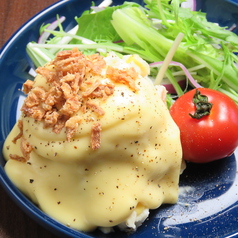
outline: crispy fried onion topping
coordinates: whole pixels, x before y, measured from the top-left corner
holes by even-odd
[[[114,91],[115,83],[122,83],[126,85],[131,89],[136,91],[135,80],[138,76],[134,69],[125,70],[121,70],[108,66],[106,70],[106,76],[110,81],[102,81],[102,69],[106,68],[106,63],[103,57],[98,54],[86,55],[74,48],[74,49],[59,52],[54,60],[50,62],[44,67],[40,67],[35,71],[46,79],[47,87],[34,85],[33,81],[27,80],[24,85],[23,90],[28,95],[21,109],[24,115],[43,122],[45,128],[52,128],[52,132],[59,133],[65,127],[67,141],[71,140],[76,132],[79,125],[83,120],[79,113],[93,112],[99,118],[104,116],[105,112],[96,99],[101,97],[101,102],[106,101],[109,96],[113,95]],[[100,139],[101,127],[100,122],[92,125],[91,134],[91,148],[94,150],[100,148]],[[15,141],[21,136],[19,134]]]
[[[22,120],[18,120],[18,127],[20,131],[19,131],[18,135],[15,138],[14,137],[12,141],[15,145],[18,139],[20,139],[20,147],[22,154],[22,156],[21,156],[14,154],[10,154],[10,159],[16,160],[20,162],[25,162],[30,159],[30,154],[33,149],[33,148],[28,141],[24,138],[23,133],[23,124]]]
[[[18,120],[18,122],[19,134],[14,138],[13,138],[12,142],[15,143],[16,143],[19,138],[20,140],[20,148],[23,156],[21,156],[14,154],[10,154],[10,159],[12,159],[21,162],[25,162],[29,160],[31,151],[33,150],[33,148],[28,141],[24,138],[23,133],[23,124],[22,120]]]

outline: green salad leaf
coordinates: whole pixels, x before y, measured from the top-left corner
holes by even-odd
[[[137,54],[149,63],[152,63],[164,60],[177,36],[182,33],[184,36],[172,59],[183,64],[193,76],[194,79],[203,87],[209,87],[223,92],[232,97],[238,104],[238,58],[234,53],[238,52],[238,36],[224,27],[220,27],[218,24],[206,21],[206,14],[200,11],[191,11],[190,9],[179,7],[184,0],[144,0],[144,6],[131,2],[125,2],[121,5],[117,6],[110,6],[95,12],[91,9],[86,11],[79,17],[75,18],[77,28],[74,33],[64,31],[60,25],[59,30],[50,31],[54,36],[51,40],[43,43],[38,43],[32,42],[27,45],[27,52],[32,59],[36,66],[42,65],[54,57],[57,52],[61,50],[77,47],[85,53],[89,54],[97,52],[103,54],[109,51],[113,51],[123,54]],[[178,85],[176,73],[180,71],[179,67],[173,66],[167,69],[164,77],[169,79],[176,90],[179,96],[184,93],[180,86]],[[45,32],[49,30],[42,28]]]
[[[113,42],[121,40],[121,38],[113,27],[110,21],[112,19],[112,15],[114,11],[118,9],[136,6],[136,7],[140,6],[138,4],[134,3],[125,2],[124,4],[118,6],[114,6],[106,8],[105,9],[94,14],[88,14],[84,13],[81,17],[75,18],[77,23],[79,27],[78,30],[76,34],[92,40],[94,41],[101,42],[105,42],[109,41]],[[77,43],[77,41],[73,40],[72,43]]]

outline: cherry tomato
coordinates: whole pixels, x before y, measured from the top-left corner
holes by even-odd
[[[232,154],[238,145],[238,107],[234,101],[226,95],[218,91],[206,88],[200,88],[189,91],[177,99],[170,109],[171,116],[180,129],[180,134],[184,160],[199,163],[204,163],[220,159],[228,156]],[[198,103],[199,99],[197,101],[196,96],[198,96],[203,99]]]

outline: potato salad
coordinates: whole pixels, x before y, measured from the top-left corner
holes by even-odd
[[[164,203],[175,204],[178,198],[178,186],[182,160],[182,153],[179,130],[170,115],[164,99],[165,93],[163,86],[155,86],[148,77],[150,69],[148,64],[137,55],[118,56],[114,52],[103,56],[99,54],[85,55],[76,49],[60,51],[53,60],[42,67],[37,68],[35,81],[26,80],[23,89],[27,96],[21,109],[21,116],[7,138],[3,148],[4,157],[7,161],[5,168],[7,174],[14,184],[42,210],[53,218],[66,225],[82,231],[92,231],[98,227],[110,231],[112,227],[117,226],[122,228],[135,230],[149,215],[149,209],[155,209]]]

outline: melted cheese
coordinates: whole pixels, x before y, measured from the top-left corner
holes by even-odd
[[[153,84],[144,74],[148,74],[148,64],[129,57],[118,62],[119,59],[112,61],[110,57],[106,59],[108,64],[124,67],[130,67],[133,62],[140,74],[136,82],[136,86],[139,90],[135,93],[128,86],[121,84],[116,85],[114,94],[105,101],[98,102],[106,113],[100,120],[102,128],[101,137],[101,147],[95,151],[90,148],[90,133],[92,124],[97,118],[91,113],[82,114],[85,120],[80,124],[76,133],[70,142],[66,141],[65,130],[62,130],[59,134],[55,134],[50,128],[44,128],[42,122],[37,122],[28,117],[23,117],[23,135],[34,148],[30,155],[30,158],[25,164],[8,158],[11,153],[22,156],[19,139],[16,144],[12,143],[13,138],[20,132],[16,125],[6,139],[3,152],[7,162],[5,168],[8,175],[15,185],[45,212],[62,223],[77,229],[89,232],[97,227],[111,227],[123,223],[135,213],[139,216],[144,210],[157,208],[163,203],[176,203],[178,196],[178,185],[181,163],[181,148],[179,130],[172,119],[165,105]],[[40,76],[36,76],[36,84],[44,85],[46,81]]]

